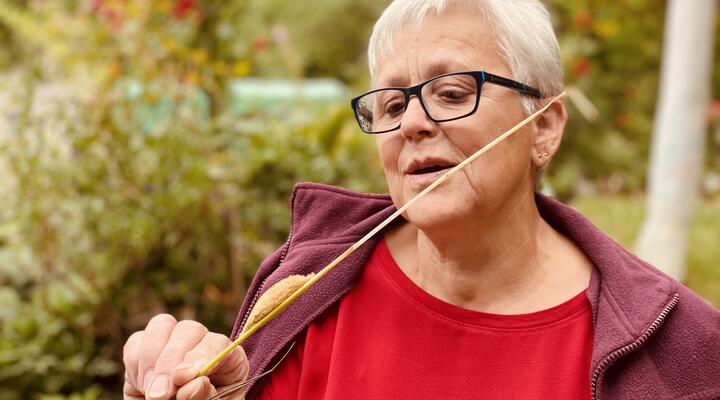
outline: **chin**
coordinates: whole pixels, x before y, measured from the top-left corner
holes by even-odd
[[[456,227],[460,225],[469,218],[473,218],[473,212],[471,208],[466,206],[467,203],[449,196],[438,193],[429,193],[425,197],[419,200],[410,207],[404,214],[405,218],[420,229],[427,231],[432,230],[440,230],[452,227]]]

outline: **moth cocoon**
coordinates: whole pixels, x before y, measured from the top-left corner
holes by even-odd
[[[279,304],[314,276],[314,272],[307,275],[291,275],[279,281],[273,285],[264,293],[260,297],[251,311],[241,333],[245,331],[272,311]]]

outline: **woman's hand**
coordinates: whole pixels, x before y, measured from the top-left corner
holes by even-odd
[[[161,314],[152,318],[144,330],[136,332],[130,336],[123,349],[123,360],[126,370],[123,390],[124,400],[137,400],[142,399],[165,400],[177,395],[177,400],[203,400],[217,393],[216,386],[223,386],[245,380],[249,371],[247,357],[240,346],[211,369],[206,376],[195,378],[197,372],[231,343],[227,336],[211,332],[203,325],[195,321],[185,320],[178,322],[171,315]]]

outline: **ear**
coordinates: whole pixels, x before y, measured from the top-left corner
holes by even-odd
[[[562,139],[564,129],[567,119],[567,112],[562,101],[558,99],[549,106],[548,109],[535,120],[535,134],[531,157],[536,167],[540,168],[547,165],[556,152]]]

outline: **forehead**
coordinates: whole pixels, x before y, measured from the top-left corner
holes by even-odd
[[[392,86],[409,86],[437,75],[450,72],[485,69],[497,73],[503,73],[506,68],[499,55],[499,49],[494,31],[478,13],[460,9],[450,9],[440,14],[430,13],[425,16],[420,23],[410,22],[404,24],[394,32],[391,52],[379,56],[376,63],[373,86],[377,87]]]

